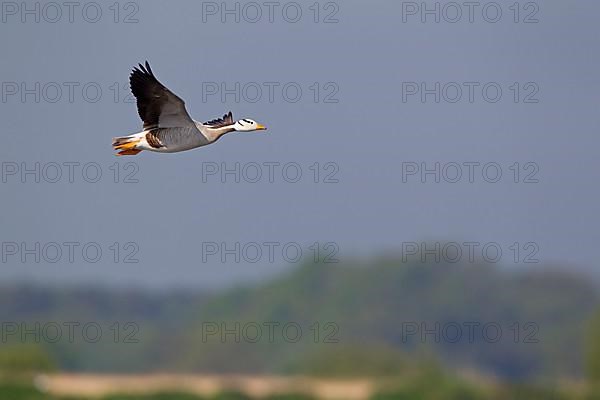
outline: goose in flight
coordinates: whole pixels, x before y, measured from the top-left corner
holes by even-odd
[[[266,127],[250,119],[245,118],[234,122],[231,111],[220,118],[202,123],[193,120],[186,110],[184,101],[159,82],[146,61],[145,66],[140,65],[134,68],[130,76],[130,84],[131,90],[137,101],[138,113],[143,122],[143,128],[141,132],[127,136],[114,138],[112,144],[119,156],[128,155],[135,155],[144,150],[158,152],[171,153],[184,151],[214,143],[225,134],[233,131],[242,132],[265,130]]]

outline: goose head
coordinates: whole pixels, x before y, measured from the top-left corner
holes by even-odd
[[[241,132],[247,132],[264,130],[268,129],[263,125],[262,125],[251,119],[244,118],[244,119],[239,120],[233,124],[232,128],[236,131]]]

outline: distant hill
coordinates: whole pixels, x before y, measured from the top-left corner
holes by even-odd
[[[46,344],[62,368],[74,370],[119,371],[182,370],[221,372],[287,372],[323,375],[395,374],[419,360],[437,359],[450,369],[467,369],[515,380],[536,377],[577,376],[582,373],[586,323],[599,307],[598,289],[585,277],[554,269],[506,269],[489,265],[430,265],[418,263],[403,263],[396,259],[380,259],[365,265],[329,264],[307,264],[263,286],[233,289],[214,295],[186,293],[165,294],[112,292],[105,290],[44,289],[29,287],[0,289],[3,321],[99,321],[105,334],[98,343],[90,343],[80,338],[73,343]],[[134,336],[140,343],[124,343],[124,337],[134,331],[123,327],[128,320],[140,327]],[[114,329],[109,328],[116,321],[120,322],[118,343],[114,343]]]

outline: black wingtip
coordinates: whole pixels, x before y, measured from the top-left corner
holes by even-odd
[[[132,75],[137,74],[141,74],[148,75],[152,77],[154,77],[153,71],[152,71],[148,61],[146,60],[143,64],[139,63],[138,65],[133,67],[131,74]]]
[[[149,74],[153,76],[153,73],[149,64],[147,60],[146,59],[145,64],[146,68]]]

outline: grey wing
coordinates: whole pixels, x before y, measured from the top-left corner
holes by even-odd
[[[209,143],[207,139],[196,126],[185,126],[187,127],[156,128],[149,131],[145,136],[147,143],[153,148],[158,149],[165,148],[171,151],[179,151],[193,148],[205,145]]]
[[[137,101],[137,106],[139,115],[143,122],[143,128],[146,130],[158,128],[169,128],[176,127],[193,126],[194,124],[185,107],[185,102],[157,80],[152,71],[147,61],[144,66],[139,63],[139,68],[135,67],[130,76],[130,84],[131,90]]]

